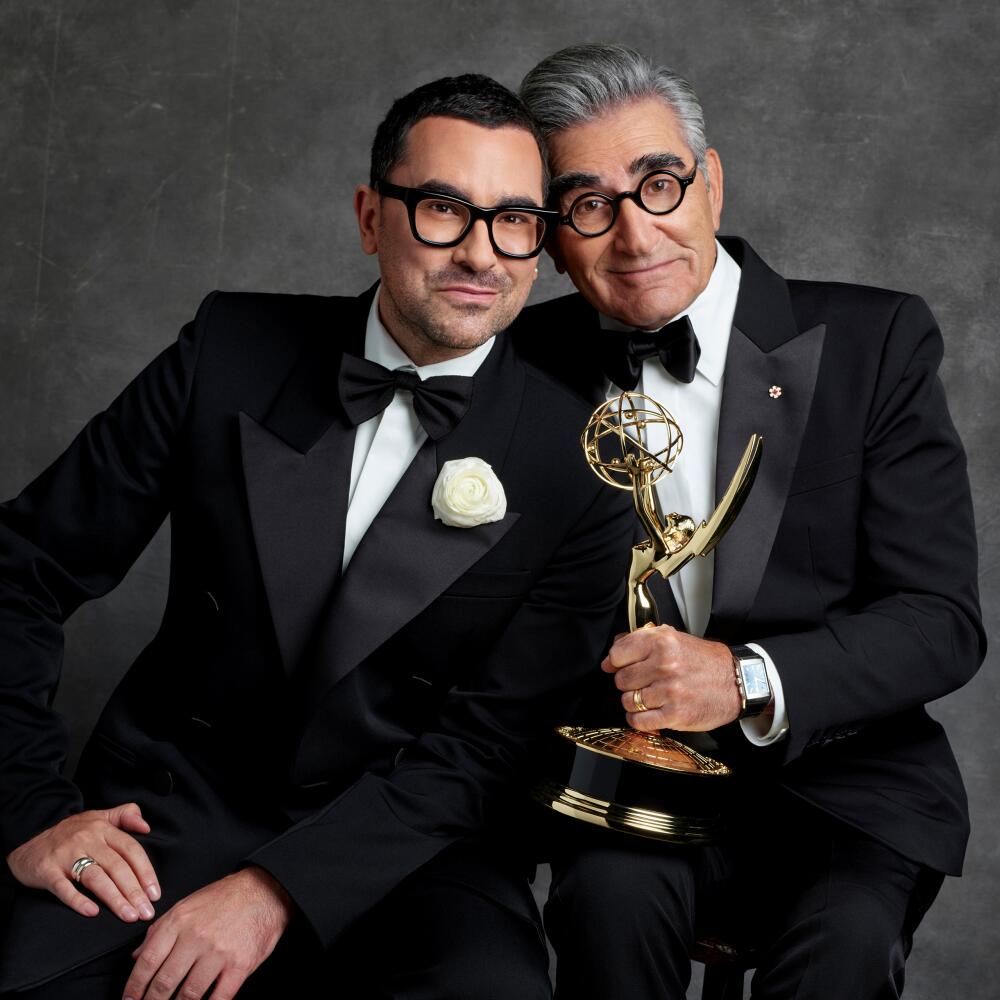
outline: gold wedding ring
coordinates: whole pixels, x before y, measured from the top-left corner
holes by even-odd
[[[632,698],[635,712],[644,712],[649,710],[642,697],[641,689],[637,689],[632,691]]]
[[[96,863],[94,859],[88,856],[84,856],[77,859],[73,864],[71,868],[71,877],[75,882],[80,883],[84,871],[90,866]]]

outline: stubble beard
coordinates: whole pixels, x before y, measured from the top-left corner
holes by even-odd
[[[405,300],[394,297],[393,304],[396,315],[407,328],[408,333],[419,342],[446,350],[468,352],[480,346],[509,326],[519,313],[523,302],[516,300],[514,283],[508,275],[491,272],[471,272],[450,267],[428,274],[424,281],[424,296],[407,296]],[[435,290],[451,283],[457,283],[497,291],[497,296],[488,308],[471,304],[451,304],[437,298]]]

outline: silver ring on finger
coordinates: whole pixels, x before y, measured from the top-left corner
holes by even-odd
[[[633,704],[635,712],[642,712],[649,711],[648,707],[645,703],[642,696],[642,688],[633,690],[632,695]]]
[[[71,876],[74,882],[80,883],[84,871],[92,865],[96,864],[95,860],[88,856],[84,856],[77,859],[71,867]]]

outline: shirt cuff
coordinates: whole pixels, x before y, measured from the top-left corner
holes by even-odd
[[[757,746],[767,746],[785,737],[788,731],[788,721],[781,682],[778,672],[771,658],[763,648],[754,643],[746,643],[747,646],[763,658],[773,698],[774,708],[773,718],[770,719],[765,715],[739,720],[744,734],[748,741]]]

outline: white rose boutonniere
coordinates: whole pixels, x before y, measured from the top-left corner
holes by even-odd
[[[506,513],[506,498],[502,485],[489,464],[475,456],[446,462],[440,471],[432,492],[431,502],[435,518],[449,526],[466,528],[502,520]]]

